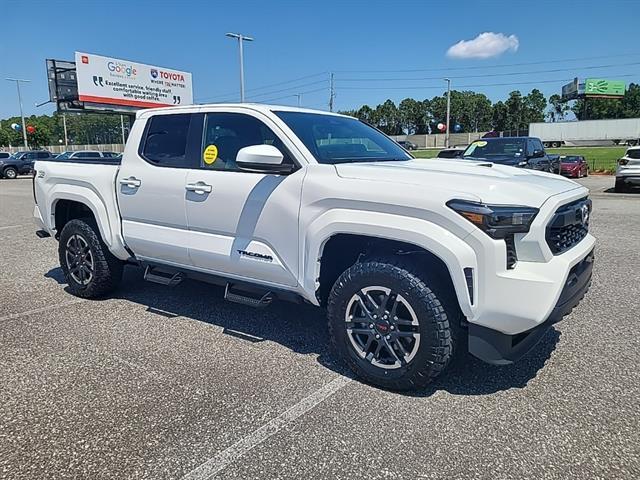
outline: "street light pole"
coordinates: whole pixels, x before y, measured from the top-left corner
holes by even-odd
[[[297,106],[300,107],[301,107],[301,105],[302,93],[294,94],[294,95],[297,99]]]
[[[25,149],[28,149],[26,126],[22,103],[20,85],[20,81],[25,83],[30,82],[30,80],[9,78],[6,78],[7,81],[12,81],[16,82],[18,96],[20,112],[22,122],[22,126],[23,140]]]
[[[448,78],[443,79],[447,82],[447,98],[446,121],[446,133],[445,144],[446,148],[450,148],[450,94],[451,80]]]
[[[230,38],[234,38],[238,40],[239,48],[240,77],[240,100],[243,104],[245,100],[244,77],[244,72],[243,49],[243,41],[251,41],[255,40],[251,37],[236,33],[226,33],[226,36]]]

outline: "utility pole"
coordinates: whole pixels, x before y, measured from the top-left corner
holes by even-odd
[[[334,73],[330,73],[330,86],[329,107],[329,111],[333,113],[334,103],[335,94],[334,81]]]
[[[66,148],[68,145],[68,137],[67,128],[66,117],[66,113],[63,113],[62,118],[63,116],[63,120],[64,138],[64,142]]]
[[[451,80],[448,78],[443,79],[447,82],[447,98],[446,121],[446,131],[445,144],[446,148],[450,148],[450,94]]]
[[[251,37],[236,33],[226,33],[226,36],[230,38],[234,38],[238,40],[239,48],[240,77],[240,100],[243,104],[245,100],[244,77],[244,72],[243,49],[243,41],[251,41],[255,40]]]
[[[9,78],[6,78],[7,81],[12,81],[16,82],[20,112],[22,123],[22,129],[24,145],[25,149],[28,149],[26,126],[25,119],[23,111],[21,94],[20,85],[20,81],[25,83],[30,82],[30,80]]]
[[[302,93],[294,94],[294,95],[297,99],[297,106],[300,107],[301,107],[301,103]]]

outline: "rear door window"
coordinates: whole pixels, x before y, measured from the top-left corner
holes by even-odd
[[[148,120],[144,142],[141,148],[141,156],[151,163],[160,166],[168,167],[187,168],[191,167],[190,163],[187,157],[187,142],[192,116],[191,114],[170,114],[166,115],[155,115]]]

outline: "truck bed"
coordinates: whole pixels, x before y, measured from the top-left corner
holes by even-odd
[[[116,179],[120,166],[120,159],[101,159],[55,160],[37,161],[34,166],[36,172],[34,184],[34,195],[42,220],[44,228],[52,235],[60,233],[55,231],[55,208],[59,201],[67,201],[83,203],[91,209],[95,217],[104,240],[112,252],[122,259],[129,256],[125,249],[121,231],[121,222],[116,195]]]

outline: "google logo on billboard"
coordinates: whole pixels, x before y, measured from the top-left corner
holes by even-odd
[[[121,75],[125,75],[128,77],[137,76],[137,70],[133,66],[127,65],[123,63],[113,62],[111,61],[107,63],[107,67],[109,71]]]

